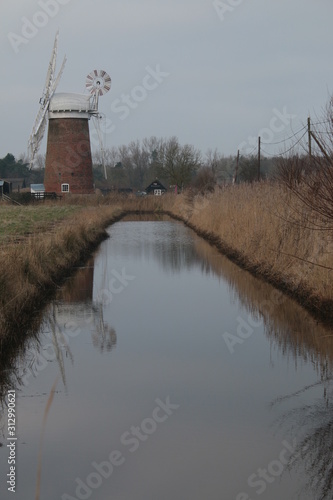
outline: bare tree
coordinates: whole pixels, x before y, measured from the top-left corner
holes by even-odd
[[[115,187],[129,187],[141,189],[153,179],[156,175],[161,176],[161,180],[167,181],[180,187],[189,184],[193,176],[201,165],[201,152],[190,145],[180,145],[178,140],[175,136],[167,140],[155,137],[151,137],[140,141],[133,141],[126,145],[119,146],[105,151],[105,155],[107,159],[108,176],[111,183]],[[100,153],[95,151],[94,156],[95,168],[99,168],[101,161]]]
[[[225,183],[232,179],[232,173],[235,167],[236,160],[233,156],[226,157],[222,154],[216,150],[208,149],[204,161],[204,166],[210,169],[213,173],[216,178],[217,182]]]
[[[176,137],[172,137],[165,142],[159,153],[159,157],[158,161],[160,166],[159,169],[161,174],[168,179],[170,183],[182,188],[190,182],[192,177],[201,165],[201,155],[200,151],[195,149],[192,145],[187,145],[181,146],[177,138]]]
[[[333,98],[331,98],[326,108],[325,115],[323,119],[317,124],[315,129],[311,133],[312,144],[313,146],[311,156],[305,157],[293,156],[293,157],[281,160],[278,171],[280,180],[292,191],[299,201],[308,207],[311,213],[310,220],[318,229],[319,225],[322,229],[332,229],[333,225]]]

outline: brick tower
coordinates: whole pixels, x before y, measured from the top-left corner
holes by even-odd
[[[94,192],[91,149],[89,132],[90,106],[90,95],[54,93],[54,95],[50,101],[48,117],[49,121],[44,183],[46,192],[54,192],[61,195],[69,193],[76,194],[90,194]]]

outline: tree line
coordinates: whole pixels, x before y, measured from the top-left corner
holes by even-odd
[[[13,179],[21,178],[25,180],[26,187],[33,183],[43,183],[44,175],[44,170],[40,167],[33,170],[29,170],[29,162],[26,155],[21,155],[20,159],[16,159],[14,155],[9,152],[4,158],[0,159],[0,179],[15,178]]]
[[[133,141],[126,145],[109,148],[104,151],[104,157],[108,180],[104,180],[104,172],[101,152],[97,151],[93,154],[95,180],[98,187],[107,186],[114,189],[130,187],[139,190],[148,186],[156,177],[168,187],[175,186],[181,189],[191,185],[199,187],[206,186],[208,190],[216,184],[231,183],[234,179],[237,162],[236,156],[225,156],[216,150],[209,150],[204,154],[192,145],[180,143],[177,137],[172,137],[167,139],[151,137],[141,140]],[[258,160],[256,156],[239,156],[238,167],[237,182],[251,182],[257,180],[258,174]],[[261,160],[261,178],[270,178],[276,170],[277,158],[263,158]]]
[[[182,145],[176,136],[167,139],[154,137],[129,142],[129,144],[107,148],[104,152],[104,157],[108,179],[105,179],[101,151],[93,152],[93,173],[96,187],[103,189],[121,189],[130,188],[134,190],[144,190],[156,177],[168,188],[177,186],[179,190],[191,186],[210,191],[217,184],[232,183],[235,179],[236,166],[238,162],[237,177],[237,182],[252,182],[258,179],[258,160],[256,155],[241,155],[237,163],[237,156],[226,156],[216,150],[208,150],[204,155],[200,150],[189,144]],[[32,183],[42,183],[44,178],[45,154],[38,155],[35,167],[30,171],[28,158],[26,154],[21,154],[17,160],[10,152],[0,162],[0,178],[24,178],[27,187]],[[278,163],[278,158],[269,158],[261,157],[261,178],[266,179],[272,177],[276,171]]]

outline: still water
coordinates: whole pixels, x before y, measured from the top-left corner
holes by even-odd
[[[1,499],[35,500],[37,490],[43,500],[70,500],[77,499],[110,500],[185,499],[200,500],[311,499],[332,498],[332,367],[333,353],[331,333],[313,321],[303,310],[277,291],[240,270],[182,224],[167,219],[138,221],[133,218],[116,223],[109,230],[110,238],[103,243],[92,260],[69,280],[46,310],[38,334],[28,338],[25,348],[17,357],[8,388],[16,391],[16,494],[7,491],[8,454],[7,409],[1,421],[3,445],[0,449]]]

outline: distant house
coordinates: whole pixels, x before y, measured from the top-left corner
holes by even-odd
[[[44,184],[30,184],[31,194],[35,196],[35,198],[44,198],[45,191],[45,187]]]
[[[19,192],[21,188],[22,189],[26,187],[26,183],[25,178],[7,178],[3,180],[11,184],[12,188],[10,189],[13,191]]]
[[[9,183],[7,179],[0,179],[0,192],[1,198],[4,194],[6,195],[10,194],[12,191],[12,185],[10,181]]]
[[[159,195],[165,194],[167,190],[163,184],[157,179],[151,183],[145,190],[145,192],[148,194]]]

